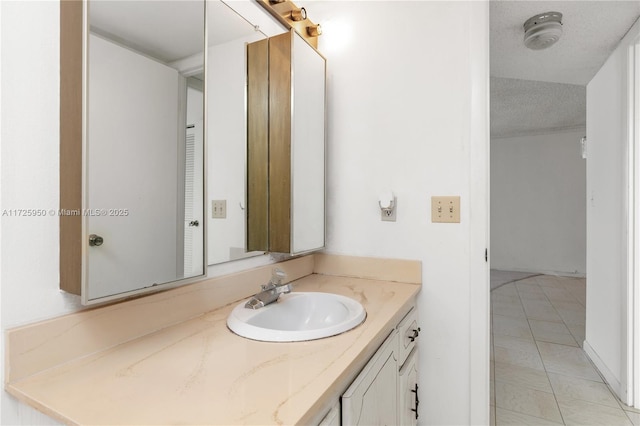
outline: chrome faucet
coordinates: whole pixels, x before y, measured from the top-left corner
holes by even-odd
[[[278,268],[273,268],[272,276],[269,283],[261,286],[261,292],[256,294],[245,304],[245,308],[254,309],[258,309],[277,301],[281,294],[286,293],[290,293],[293,289],[292,283],[282,284],[282,280],[286,278],[286,273]]]

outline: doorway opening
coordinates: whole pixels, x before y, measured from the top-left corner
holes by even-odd
[[[594,116],[588,114],[587,87],[640,16],[640,4],[629,2],[508,2],[490,2],[491,57],[491,306],[491,421],[496,424],[551,421],[560,424],[594,422],[605,424],[630,424],[637,421],[640,414],[624,403],[629,401],[626,392],[627,332],[627,276],[622,274],[609,281],[620,283],[615,292],[599,292],[597,286],[587,292],[593,252],[586,250],[600,240],[605,247],[627,237],[626,211],[622,202],[615,204],[620,213],[621,228],[614,233],[598,226],[599,206],[618,190],[622,197],[627,190],[626,163],[599,177],[593,170],[609,155],[613,162],[625,158],[623,153],[598,151],[588,140],[600,136],[593,130]],[[605,362],[599,362],[600,347],[592,349],[588,335],[590,328],[597,329],[599,322],[590,322],[586,313],[588,296],[600,298],[605,306],[618,306],[603,322],[620,323],[617,329],[619,374],[612,374]],[[557,43],[545,50],[531,50],[524,47],[522,25],[530,16],[551,11],[563,13],[563,34]],[[614,191],[603,190],[611,183],[612,175],[620,178]],[[610,16],[613,24],[605,27],[598,24],[604,15]],[[601,83],[614,93],[617,88],[610,79]],[[607,254],[627,258],[631,250]],[[596,272],[596,283],[604,280]],[[596,88],[590,84],[590,98]]]

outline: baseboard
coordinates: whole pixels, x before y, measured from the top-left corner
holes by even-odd
[[[585,278],[587,273],[574,271],[575,272],[557,271],[547,270],[541,269],[517,268],[495,265],[491,265],[491,270],[496,270],[517,272],[537,274],[568,277]]]
[[[599,356],[586,340],[583,343],[583,348],[585,352],[609,386],[619,399],[626,404],[628,404],[627,397],[626,387],[624,387]]]

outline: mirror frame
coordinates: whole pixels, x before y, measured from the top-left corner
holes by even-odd
[[[60,290],[80,296],[82,305],[92,305],[165,290],[206,279],[208,270],[207,229],[206,219],[203,223],[203,267],[202,274],[108,296],[92,299],[88,298],[88,276],[87,271],[88,249],[87,216],[81,213],[87,210],[86,202],[88,193],[86,164],[87,156],[87,101],[88,71],[87,60],[89,32],[88,11],[88,0],[60,1],[60,203],[58,212],[60,227]],[[203,4],[204,38],[203,43],[204,89],[203,98],[207,98],[207,84],[206,67],[208,56],[207,42],[208,38],[208,25],[206,0],[201,0]],[[207,191],[207,161],[203,165],[203,199]],[[205,119],[203,138],[203,156],[207,158],[207,127]],[[208,214],[207,203],[203,200],[205,219]],[[203,106],[203,115],[207,117],[207,101]]]

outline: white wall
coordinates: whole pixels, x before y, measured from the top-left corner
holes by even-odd
[[[488,146],[488,6],[486,2],[314,2],[305,5],[313,19],[324,24],[320,49],[328,58],[329,115],[328,136],[328,246],[333,253],[415,259],[423,261],[423,286],[419,299],[422,331],[419,364],[421,387],[421,423],[426,424],[488,424],[489,397],[488,386],[489,342],[488,325],[489,292],[484,252],[487,243],[486,204],[488,193],[485,165]],[[2,2],[2,113],[2,208],[58,204],[58,3]],[[77,310],[77,300],[58,291],[58,225],[57,218],[2,221],[2,280],[3,328]],[[430,222],[430,197],[434,195],[458,195],[462,196],[461,224],[434,224]],[[381,222],[377,196],[386,187],[394,190],[398,198],[398,222]],[[29,421],[14,400],[3,393],[3,425]],[[209,268],[209,274],[272,261],[266,256]],[[251,9],[250,2],[231,2],[234,7]],[[29,85],[12,84],[24,79]],[[15,65],[5,72],[7,62]]]
[[[493,269],[559,274],[584,274],[586,269],[586,161],[581,157],[579,141],[585,134],[585,130],[504,138],[491,139],[491,265]]]
[[[587,290],[585,350],[623,401],[627,400],[626,357],[627,255],[627,243],[628,233],[627,224],[628,136],[627,122],[628,106],[627,89],[628,49],[632,42],[640,33],[640,21],[637,21],[614,52],[587,86],[587,135],[588,139],[587,178]]]
[[[2,147],[2,209],[38,208],[49,209],[59,206],[59,5],[55,2],[1,2],[2,62]],[[1,296],[3,329],[73,311],[79,308],[79,298],[59,291],[59,234],[58,217],[47,216],[39,218],[19,217],[2,217],[1,229],[2,233]],[[4,391],[2,397],[2,424],[19,424],[19,417],[27,424],[32,419],[26,413],[34,410],[22,408]]]
[[[488,98],[488,4],[481,2],[359,2],[355,1],[331,2],[310,1],[303,4],[312,20],[322,22],[323,32],[318,48],[328,59],[328,251],[342,254],[422,260],[423,266],[423,287],[419,296],[420,321],[422,329],[419,363],[421,411],[422,424],[488,424],[488,288],[484,250],[487,245],[486,207],[488,194],[485,165],[488,161]],[[430,196],[461,195],[461,224],[433,224],[430,217]],[[398,197],[397,222],[381,222],[377,194],[390,187]]]

